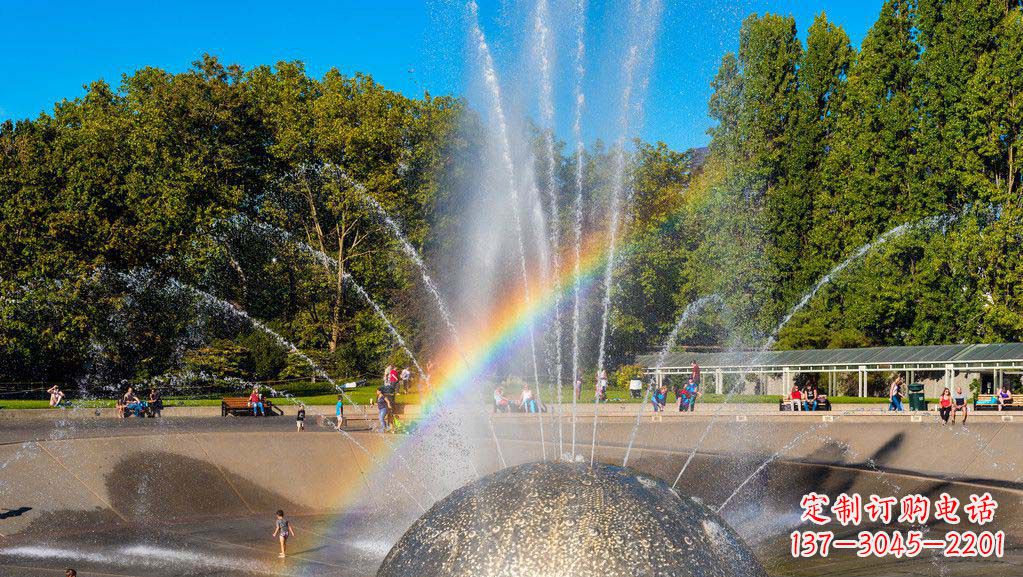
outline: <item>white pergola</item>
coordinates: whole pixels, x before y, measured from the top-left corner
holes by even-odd
[[[690,376],[693,362],[699,365],[704,378],[713,376],[715,393],[722,393],[725,375],[758,376],[767,388],[766,394],[788,394],[796,375],[802,373],[828,374],[828,393],[833,395],[838,375],[855,373],[858,379],[857,396],[867,396],[867,378],[870,373],[895,372],[905,373],[907,382],[915,382],[917,373],[943,374],[944,378],[937,383],[951,388],[958,374],[990,373],[995,389],[1004,383],[1005,375],[1023,373],[1023,343],[997,343],[992,344],[885,347],[778,351],[705,353],[683,352],[671,353],[657,366],[658,355],[644,355],[637,358],[637,363],[645,367],[645,374],[654,378],[659,385],[668,375]],[[770,381],[778,382],[777,391],[771,391]]]

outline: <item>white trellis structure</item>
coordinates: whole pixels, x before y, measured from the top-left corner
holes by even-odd
[[[692,352],[668,353],[660,367],[656,366],[658,355],[645,355],[637,357],[637,363],[645,367],[645,374],[660,384],[667,376],[689,377],[694,361],[701,367],[703,389],[723,394],[726,375],[753,378],[760,388],[754,393],[786,395],[798,374],[817,374],[825,376],[828,393],[834,396],[838,375],[855,374],[857,379],[856,396],[867,396],[868,376],[872,373],[902,373],[908,382],[923,382],[929,397],[937,396],[943,387],[964,386],[976,378],[982,383],[982,393],[991,392],[1004,384],[1018,387],[1018,376],[1023,375],[1023,343],[999,343],[993,344],[917,346],[749,352],[700,353]]]

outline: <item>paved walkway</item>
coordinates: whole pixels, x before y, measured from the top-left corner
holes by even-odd
[[[559,412],[566,418],[574,413],[579,418],[589,418],[596,413],[601,418],[634,418],[640,412],[644,418],[671,420],[692,418],[729,416],[782,421],[861,418],[875,420],[891,420],[913,422],[939,420],[938,412],[934,410],[923,412],[893,412],[879,404],[835,404],[832,411],[799,412],[779,411],[776,404],[760,403],[698,403],[692,413],[680,413],[670,404],[664,412],[654,413],[649,406],[636,403],[605,403],[597,406],[587,403],[577,405],[573,408],[571,404],[549,405],[550,411],[546,416],[553,419]],[[0,421],[7,419],[65,419],[116,418],[116,410],[112,408],[67,409],[16,409],[0,410]],[[969,420],[977,422],[1023,423],[1023,411],[974,411],[971,406]],[[220,416],[220,406],[172,407],[164,408],[163,417],[203,417]],[[346,417],[353,422],[376,419],[376,409],[365,405],[346,407]],[[307,410],[308,419],[334,418],[333,405],[308,405]],[[521,413],[498,414],[492,413],[495,419],[530,419],[538,416]],[[414,417],[422,412],[421,405],[403,405],[402,414]],[[280,405],[286,416],[275,418],[293,421],[296,407],[288,405]]]

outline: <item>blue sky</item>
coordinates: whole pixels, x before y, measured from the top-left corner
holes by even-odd
[[[347,73],[365,71],[387,87],[418,96],[425,88],[435,94],[461,94],[467,83],[464,4],[454,0],[307,3],[260,0],[225,2],[182,0],[171,2],[87,2],[60,0],[0,0],[0,22],[4,22],[5,46],[0,55],[0,120],[33,117],[60,99],[81,96],[83,84],[101,78],[116,85],[123,74],[148,65],[181,72],[205,51],[246,67],[283,60],[302,60],[315,77],[334,66]],[[665,0],[640,136],[648,140],[662,140],[677,149],[706,144],[708,86],[723,53],[735,49],[741,20],[750,13],[776,12],[795,16],[802,36],[820,10],[845,28],[857,46],[880,10],[881,0],[735,0]],[[590,0],[588,42],[590,76],[586,88],[593,106],[588,112],[586,138],[614,138],[596,97],[605,91],[618,60],[611,46],[620,29],[623,0]],[[483,26],[493,45],[498,63],[517,70],[506,78],[528,78],[520,61],[531,0],[480,1]],[[557,116],[560,136],[568,137],[571,81],[566,79],[558,85]],[[569,22],[569,0],[550,0],[555,17]],[[572,48],[566,44],[558,49],[567,64]]]

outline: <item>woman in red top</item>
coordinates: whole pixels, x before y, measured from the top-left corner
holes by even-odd
[[[939,413],[941,418],[946,425],[948,423],[952,407],[952,396],[949,388],[945,387],[939,399]]]
[[[789,398],[786,400],[790,401],[791,405],[793,411],[797,411],[801,410],[802,406],[802,394],[797,386],[793,385]]]
[[[249,404],[253,410],[253,416],[261,415],[265,416],[264,406],[262,397],[257,388],[254,388],[249,398]]]

